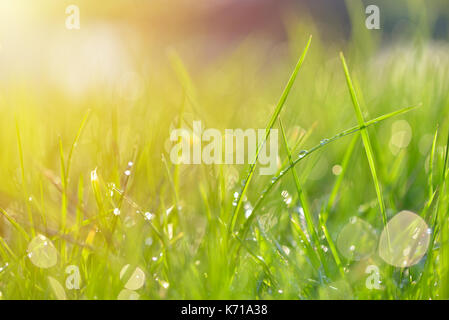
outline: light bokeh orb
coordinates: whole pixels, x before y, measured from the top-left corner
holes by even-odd
[[[392,125],[392,134],[390,140],[389,146],[391,151],[394,155],[397,155],[401,149],[407,148],[411,141],[412,137],[412,128],[406,120],[396,120]]]
[[[339,251],[346,259],[358,261],[368,257],[375,252],[378,239],[377,235],[373,227],[365,221],[357,217],[353,217],[348,224],[343,227],[337,239],[337,247]]]
[[[425,221],[418,215],[410,211],[401,211],[392,218],[382,232],[379,243],[379,256],[388,264],[398,267],[408,267],[416,264],[420,261],[427,251],[430,240],[430,234],[429,229]]]
[[[39,235],[32,239],[27,248],[28,256],[31,262],[36,266],[40,268],[49,268],[54,266],[57,262],[57,251],[52,242],[48,238],[43,235]]]
[[[119,294],[117,298],[117,300],[139,300],[140,295],[136,292],[132,290],[127,289],[123,289]]]
[[[137,290],[143,286],[145,282],[145,274],[142,269],[141,270],[138,266],[133,272],[127,281],[125,285],[125,288],[131,290]],[[120,273],[120,279],[122,280],[124,277],[130,265],[126,264],[122,269]]]

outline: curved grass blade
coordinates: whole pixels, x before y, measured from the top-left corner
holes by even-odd
[[[352,155],[359,137],[358,135],[354,135],[344,156],[342,163],[342,172],[338,177],[331,192],[331,194],[324,210],[320,215],[319,220],[320,226],[324,234],[327,241],[333,257],[341,276],[345,279],[345,274],[343,266],[341,260],[340,256],[333,240],[329,232],[326,224],[329,213],[334,204],[349,163],[349,161]]]
[[[288,96],[299,71],[302,65],[307,53],[311,43],[312,36],[310,36],[305,48],[295,67],[295,68],[280,98],[276,107],[266,128],[265,136],[263,141],[258,147],[256,154],[255,159],[251,165],[242,190],[239,194],[236,205],[231,217],[231,221],[229,229],[230,233],[234,230],[235,224],[237,220],[238,214],[242,204],[244,196],[255,171],[256,165],[260,151],[263,145],[266,141],[269,136],[270,132],[282,109]]]
[[[321,248],[319,239],[318,234],[315,228],[310,209],[309,203],[304,191],[302,190],[297,173],[295,168],[292,168],[292,173],[295,184],[296,190],[301,204],[303,209],[308,231],[314,244],[317,249],[321,264],[322,264],[325,270],[328,270],[327,263]],[[285,148],[286,148],[289,164],[291,165],[293,162],[291,151],[289,147],[285,133],[284,127],[280,118],[279,119],[279,123]]]
[[[416,106],[411,107],[407,107],[381,116],[366,122],[363,126],[355,126],[343,131],[328,139],[324,139],[324,140],[307,151],[302,152],[293,162],[283,170],[276,176],[272,178],[270,183],[268,187],[264,190],[255,204],[252,213],[246,221],[244,225],[241,230],[243,239],[246,234],[253,219],[255,218],[257,209],[261,206],[262,202],[266,196],[276,184],[289,170],[293,168],[302,160],[311,154],[329,144],[341,138],[360,131],[370,126],[382,121],[390,118],[407,112],[416,108]]]

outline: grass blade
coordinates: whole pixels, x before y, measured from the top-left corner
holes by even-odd
[[[73,154],[74,150],[78,144],[78,142],[82,134],[86,124],[90,116],[91,110],[92,109],[88,109],[83,119],[79,128],[76,136],[72,144],[68,157],[66,167],[66,174],[67,180],[69,179],[69,175],[72,159]]]
[[[14,227],[28,242],[30,239],[30,238],[26,231],[2,208],[0,208],[0,212]]]
[[[384,226],[387,224],[387,219],[384,200],[383,198],[381,185],[378,177],[374,160],[374,155],[373,153],[369,135],[365,127],[361,131],[362,140],[372,176],[379,205],[381,213]],[[351,98],[358,122],[361,127],[366,126],[362,113],[356,94],[343,53],[340,53],[340,57],[342,62],[347,84],[351,97]]]
[[[230,232],[234,231],[235,224],[237,220],[238,214],[242,204],[244,196],[255,171],[256,165],[261,148],[267,139],[273,126],[281,111],[289,94],[294,82],[301,67],[305,58],[311,43],[312,36],[310,36],[305,48],[295,67],[295,68],[284,90],[274,111],[266,128],[265,136],[263,142],[258,147],[255,158],[254,162],[251,164],[249,172],[245,180],[245,183],[240,193],[234,210],[231,219],[230,227],[229,228]]]
[[[429,198],[432,198],[433,190],[433,174],[434,160],[436,148],[436,144],[438,135],[438,127],[435,132],[433,140],[430,154],[429,165],[429,175],[428,179],[429,193]]]
[[[34,224],[33,217],[28,199],[29,194],[27,189],[25,175],[24,162],[22,145],[20,132],[19,125],[17,119],[16,120],[16,130],[18,146],[20,162],[21,173],[22,181],[22,185],[24,192],[24,198],[26,205],[28,216],[29,221],[31,228],[31,232],[34,238],[35,234],[35,229]]]
[[[320,241],[317,232],[315,228],[307,198],[304,191],[302,190],[297,173],[295,168],[292,168],[292,174],[294,181],[299,200],[303,208],[309,234],[310,234],[314,244],[317,249],[320,260],[325,270],[328,270],[326,263],[322,250],[320,246]],[[292,155],[287,140],[285,133],[284,127],[280,118],[279,119],[279,123],[281,130],[284,146],[286,149],[288,158],[290,165],[293,163]]]
[[[339,133],[328,139],[325,139],[321,142],[310,149],[306,150],[302,153],[294,160],[292,164],[283,169],[278,175],[272,178],[271,182],[268,187],[264,190],[255,204],[252,213],[246,221],[241,230],[244,237],[256,215],[256,211],[261,205],[263,201],[271,190],[280,180],[286,173],[297,165],[301,161],[307,157],[311,154],[319,150],[329,144],[344,137],[357,132],[361,131],[366,128],[370,126],[378,123],[400,114],[408,112],[416,108],[417,107],[407,107],[376,118],[368,121],[362,126],[355,126]]]

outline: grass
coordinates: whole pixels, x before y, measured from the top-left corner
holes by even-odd
[[[390,45],[390,52],[374,43],[348,42],[339,48],[348,54],[349,69],[344,55],[324,46],[319,36],[307,38],[292,29],[287,48],[267,65],[263,44],[249,40],[233,52],[201,65],[184,61],[181,53],[171,50],[160,65],[149,71],[141,64],[142,92],[134,100],[105,86],[75,97],[46,82],[37,85],[32,82],[5,84],[0,104],[2,126],[0,169],[0,292],[3,299],[111,299],[134,297],[149,299],[449,299],[448,195],[449,61],[447,50],[438,51],[431,41],[419,48]],[[201,120],[210,128],[265,128],[265,141],[273,128],[280,130],[278,172],[272,176],[259,176],[256,170],[257,162],[245,165],[175,165],[168,160],[170,129],[193,125],[191,120]],[[387,223],[402,210],[413,211],[425,221],[429,229],[429,247],[419,263],[402,268],[391,266],[381,259],[377,248],[367,257],[357,262],[345,256],[337,241],[343,228],[356,216],[370,224],[379,238]],[[379,271],[380,289],[367,287],[367,266],[375,266]],[[80,287],[73,289],[66,285],[74,270],[71,265],[79,269]],[[359,46],[372,48],[373,52],[360,59]],[[45,235],[37,249],[30,246],[31,241]],[[305,47],[298,55],[299,39]]]

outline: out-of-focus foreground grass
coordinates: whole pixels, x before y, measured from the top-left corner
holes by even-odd
[[[116,47],[106,40],[108,33],[101,34],[86,44],[80,36],[67,47],[53,49],[53,70],[43,67],[30,76],[20,67],[0,87],[0,272],[0,294],[5,299],[110,299],[125,298],[156,299],[234,299],[317,299],[322,298],[449,299],[449,258],[447,141],[449,125],[449,48],[447,40],[433,42],[422,27],[410,33],[407,41],[381,42],[382,32],[365,30],[363,9],[361,23],[354,15],[352,39],[329,45],[312,25],[286,18],[287,40],[274,46],[254,36],[243,40],[231,50],[197,61],[192,56],[205,54],[193,43],[172,46],[169,50],[153,49],[149,43],[137,50],[131,45],[124,49],[131,58],[125,71],[107,61],[123,61]],[[257,209],[253,208],[273,177],[255,175],[249,184],[234,230],[230,230],[231,215],[249,167],[242,165],[173,165],[168,158],[170,129],[199,120],[208,128],[264,128],[311,33],[314,39],[280,115],[293,159],[321,142],[323,146],[296,164],[297,181],[290,170],[273,186]],[[376,240],[384,228],[376,188],[378,184],[388,221],[402,210],[410,210],[423,218],[429,228],[430,244],[426,254],[413,266],[401,268],[389,265],[379,257],[378,239],[362,259],[351,259],[347,254],[356,243],[363,249],[366,233],[346,241],[342,233],[355,217],[371,225]],[[359,131],[327,144],[327,139],[358,124],[338,52],[343,50],[365,121],[412,105],[421,107],[365,128],[370,140],[378,180],[374,180]],[[379,269],[380,288],[368,286],[368,265]],[[101,66],[103,80],[86,84],[89,68]],[[288,155],[280,134],[279,170],[288,166]],[[74,45],[79,41],[84,47],[94,46],[98,59],[83,59],[83,49]],[[243,227],[249,216],[252,220],[245,235],[232,233]],[[40,62],[30,58],[23,68],[39,67]],[[76,267],[80,277],[79,289],[73,288]],[[423,27],[428,21],[419,17],[422,7],[415,10]],[[310,212],[312,223],[304,218],[304,210]],[[63,58],[77,52],[74,61]],[[64,78],[64,85],[50,80]],[[63,37],[74,37],[67,31],[62,31]]]

